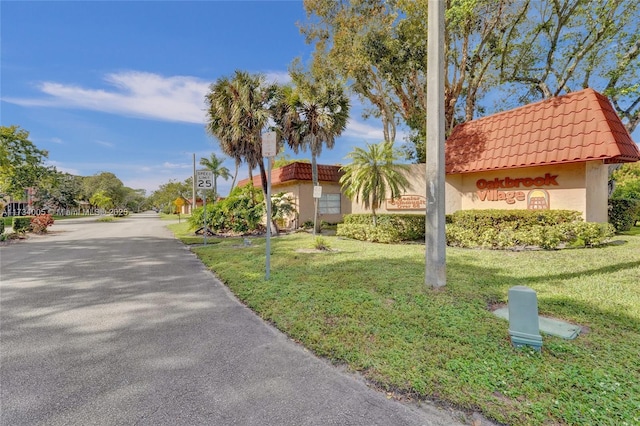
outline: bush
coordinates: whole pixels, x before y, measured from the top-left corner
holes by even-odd
[[[32,232],[39,234],[48,232],[46,228],[54,224],[54,220],[51,214],[43,214],[32,217],[30,223],[30,228]]]
[[[425,233],[425,216],[421,215],[408,215],[386,214],[376,215],[377,226],[373,226],[373,216],[370,214],[351,214],[344,217],[344,223],[338,224],[337,235],[362,240],[387,243],[424,239]]]
[[[192,229],[196,229],[202,227],[206,216],[206,222],[208,227],[215,232],[224,232],[245,233],[257,230],[261,227],[261,223],[265,211],[262,194],[260,190],[248,185],[244,187],[236,187],[228,197],[212,205],[207,205],[206,213],[202,207],[194,210],[189,220]]]
[[[0,220],[0,235],[2,235],[4,233],[5,227],[4,221]]]
[[[515,229],[506,227],[500,229],[494,228],[488,228],[479,233],[475,230],[455,224],[446,225],[446,235],[447,245],[466,248],[481,247],[495,249],[505,249],[520,246],[534,246],[546,249],[556,249],[562,244],[578,247],[591,247],[605,243],[614,235],[613,225],[602,223],[571,222],[573,223],[563,223],[549,226],[537,225]]]
[[[12,223],[13,231],[17,233],[25,233],[31,229],[31,220],[34,216],[17,216],[13,218]]]
[[[640,200],[634,199],[609,199],[609,223],[612,224],[617,232],[629,231],[640,218]]]
[[[314,243],[314,247],[315,249],[325,251],[330,250],[330,246],[328,242],[323,237],[317,236],[315,239]]]

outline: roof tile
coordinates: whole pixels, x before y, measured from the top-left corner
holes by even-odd
[[[299,162],[295,162],[279,168],[273,169],[271,173],[271,181],[272,185],[293,181],[312,181],[312,167],[310,163]],[[319,182],[338,182],[343,173],[340,166],[328,165],[318,165],[318,178]],[[258,174],[252,177],[254,186],[261,185],[260,175]],[[249,181],[249,178],[239,181],[238,186],[246,185]]]
[[[446,173],[460,173],[573,162],[601,159],[608,163],[640,161],[640,151],[623,125],[607,98],[592,89],[585,89],[580,91],[528,105],[462,124],[456,127],[446,143]]]

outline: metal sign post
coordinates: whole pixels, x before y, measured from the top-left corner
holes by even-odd
[[[272,160],[277,154],[276,132],[267,132],[262,135],[262,153],[263,157],[267,158],[268,167],[267,168],[267,198],[266,202],[267,206],[267,216],[266,225],[267,229],[266,244],[266,270],[265,279],[269,281],[270,275],[270,250],[271,228],[271,178]]]
[[[203,190],[203,229],[204,245],[208,244],[207,243],[206,236],[208,229],[206,221],[206,189],[213,189],[213,172],[210,170],[196,170],[196,187]],[[195,199],[194,202],[195,205]]]
[[[322,186],[318,185],[313,187],[314,209],[314,223],[313,234],[315,237],[316,233],[317,226],[316,222],[318,217],[318,205],[319,201],[322,196]]]

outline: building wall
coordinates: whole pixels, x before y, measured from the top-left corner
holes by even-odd
[[[586,168],[585,172],[586,178],[586,184],[589,189],[586,193],[586,212],[585,220],[589,222],[608,222],[608,179],[609,181],[608,165],[603,163],[603,161],[592,161],[586,163]]]
[[[510,169],[476,173],[450,174],[446,176],[445,194],[447,215],[459,210],[484,209],[530,209],[539,208],[575,210],[581,212],[585,221],[596,222],[608,222],[607,194],[608,166],[599,161]],[[394,203],[387,200],[376,213],[424,214],[426,206],[425,164],[417,164],[410,167],[409,174],[413,187],[405,193],[401,199]],[[352,205],[352,213],[371,213],[360,204],[354,201]]]
[[[293,197],[298,213],[298,218],[290,218],[286,225],[288,227],[298,227],[306,221],[313,221],[315,208],[313,193],[313,186],[311,182],[303,181],[292,181],[272,186],[272,195],[283,191],[289,194]],[[320,182],[323,194],[340,194],[341,198],[341,212],[338,214],[319,214],[319,220],[331,223],[336,223],[342,221],[343,215],[352,213],[352,203],[341,191],[341,187],[338,183]]]

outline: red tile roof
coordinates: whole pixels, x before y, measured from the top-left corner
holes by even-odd
[[[447,140],[445,151],[447,173],[463,173],[574,162],[601,159],[607,163],[632,162],[640,160],[640,151],[623,125],[607,98],[592,89],[586,89],[542,101],[458,125]]]
[[[298,162],[294,162],[280,168],[273,169],[271,172],[271,181],[272,185],[293,181],[312,181],[312,168],[310,163]],[[323,165],[318,165],[318,178],[319,182],[338,182],[344,172],[340,171],[341,166]],[[259,173],[253,176],[253,182],[254,186],[261,186],[260,175]],[[242,179],[237,186],[245,186],[249,181],[249,179]]]

